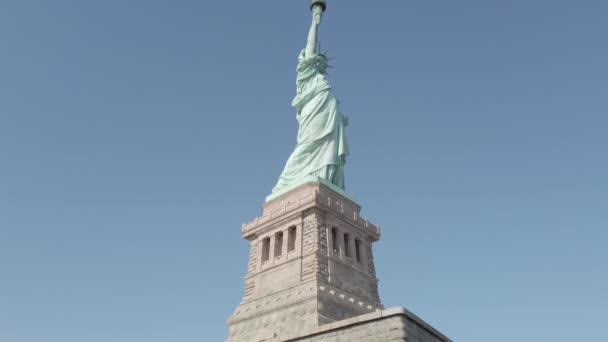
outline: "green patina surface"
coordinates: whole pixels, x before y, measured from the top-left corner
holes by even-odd
[[[309,34],[307,47],[300,54],[297,68],[296,95],[292,104],[296,108],[298,125],[297,143],[269,197],[274,198],[307,181],[319,179],[329,186],[345,194],[344,167],[349,150],[346,139],[345,128],[348,123],[347,119],[341,115],[338,102],[327,79],[326,70],[328,66],[327,57],[317,49],[317,31],[321,20],[322,8],[318,5],[313,8],[313,21]]]

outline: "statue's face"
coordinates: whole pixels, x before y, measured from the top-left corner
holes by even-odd
[[[327,66],[327,59],[323,58],[317,63],[317,67],[319,71],[320,72],[324,74],[326,72]]]

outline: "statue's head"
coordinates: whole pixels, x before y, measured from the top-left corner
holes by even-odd
[[[320,73],[325,74],[329,66],[328,63],[328,57],[323,53],[318,53],[319,58],[316,64],[317,68],[317,71],[318,69]]]

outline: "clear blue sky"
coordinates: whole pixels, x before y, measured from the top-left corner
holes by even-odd
[[[241,299],[249,245],[240,236],[241,223],[255,218],[294,146],[297,124],[290,104],[295,92],[295,65],[310,22],[307,0],[234,1],[2,0],[0,4],[0,342],[109,342],[222,341],[227,335],[227,319]],[[331,81],[351,124],[348,131],[352,154],[346,169],[348,191],[363,205],[363,215],[383,227],[383,238],[375,248],[381,296],[386,307],[404,305],[458,342],[603,341],[608,310],[608,1],[600,0],[331,1],[322,33],[322,44],[334,58]]]

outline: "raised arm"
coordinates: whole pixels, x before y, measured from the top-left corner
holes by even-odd
[[[315,5],[312,10],[313,16],[312,22],[308,37],[307,44],[305,52],[305,58],[311,58],[315,53],[317,48],[318,34],[318,28],[321,22],[322,17],[323,13],[323,9],[321,5]]]

